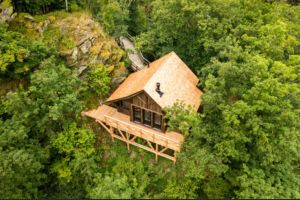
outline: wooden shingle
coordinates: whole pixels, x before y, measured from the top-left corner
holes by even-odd
[[[171,106],[178,100],[183,102],[188,105],[191,105],[196,111],[200,107],[202,91],[196,87],[199,80],[196,75],[192,72],[186,64],[179,58],[175,52],[170,53],[151,63],[150,63],[149,67],[145,68],[140,71],[130,74],[126,80],[119,86],[107,100],[106,102],[113,102],[121,99],[125,99],[144,91],[162,108],[166,107]],[[161,96],[156,90],[157,86],[155,85],[160,82],[160,90],[163,94]]]

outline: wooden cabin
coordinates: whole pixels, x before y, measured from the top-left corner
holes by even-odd
[[[83,112],[82,114],[93,118],[103,126],[110,134],[113,140],[116,138],[126,142],[129,150],[131,145],[142,148],[155,154],[157,160],[159,155],[160,156],[176,161],[176,153],[180,151],[181,146],[184,140],[183,136],[178,132],[167,132],[166,122],[164,108],[171,106],[177,101],[181,101],[191,106],[196,112],[200,105],[202,92],[196,87],[199,80],[197,77],[174,52],[172,52],[151,63],[142,70],[132,73],[128,77],[113,93],[106,101],[105,103],[94,110]]]

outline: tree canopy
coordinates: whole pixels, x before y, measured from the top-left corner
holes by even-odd
[[[52,47],[41,40],[33,40],[23,33],[23,28],[16,28],[14,23],[0,23],[0,89],[5,82],[22,80],[23,82],[9,92],[0,93],[0,158],[0,197],[9,198],[300,198],[300,67],[300,6],[297,0],[116,0],[69,0],[71,12],[82,10],[89,11],[92,15],[112,37],[118,37],[127,33],[132,34],[139,48],[148,58],[153,60],[171,51],[175,51],[200,79],[199,87],[203,90],[200,112],[196,113],[180,102],[165,110],[168,120],[169,130],[179,130],[186,137],[182,150],[175,165],[163,159],[155,164],[151,155],[137,148],[128,153],[126,148],[117,142],[112,143],[104,130],[91,121],[80,116],[80,112],[104,99],[111,90],[111,65],[102,61],[89,67],[84,77],[78,78],[78,69],[69,65]],[[23,1],[13,0],[14,9],[19,12],[29,12],[33,14],[45,13],[65,8],[65,1]],[[108,49],[110,44],[101,44]]]

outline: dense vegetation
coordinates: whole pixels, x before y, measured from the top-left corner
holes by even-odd
[[[68,0],[71,11],[89,10],[107,33],[117,36],[127,33],[132,34],[140,48],[151,59],[157,58],[171,51],[175,51],[202,80],[199,86],[203,91],[201,113],[194,113],[180,103],[167,110],[170,128],[179,128],[185,136],[184,147],[175,166],[169,161],[162,159],[156,165],[151,155],[134,147],[128,156],[127,149],[120,143],[111,141],[99,126],[91,121],[80,116],[82,110],[95,105],[94,99],[107,97],[111,85],[111,73],[109,69],[112,65],[120,65],[118,53],[113,49],[100,55],[115,55],[109,57],[118,57],[117,61],[107,61],[99,65],[91,65],[85,79],[80,79],[76,68],[69,65],[62,56],[57,53],[62,44],[63,36],[57,45],[37,35],[33,41],[32,34],[18,28],[14,21],[0,25],[0,88],[11,82],[19,83],[8,92],[1,92],[0,109],[0,197],[17,198],[62,198],[71,197],[84,198],[211,198],[224,197],[255,198],[300,198],[300,24],[300,6],[298,1],[252,0],[91,0],[80,1]],[[46,13],[65,8],[65,1],[35,0],[22,1],[12,0],[16,11],[34,14]]]

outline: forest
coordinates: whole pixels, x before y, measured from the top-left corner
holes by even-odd
[[[198,198],[300,198],[300,4],[299,0],[0,0],[0,198],[28,199],[33,198]],[[134,147],[129,153],[125,144],[117,141],[112,142],[107,133],[95,121],[80,115],[82,111],[93,108],[103,102],[128,75],[130,63],[124,50],[117,45],[115,39],[126,34],[132,35],[137,46],[148,60],[152,61],[172,51],[176,52],[180,57],[200,79],[199,87],[203,92],[201,103],[201,112],[193,112],[186,105],[176,104],[166,110],[169,129],[179,129],[186,139],[175,165],[162,157],[156,164],[152,154]],[[80,76],[80,66],[87,66],[84,76]]]

